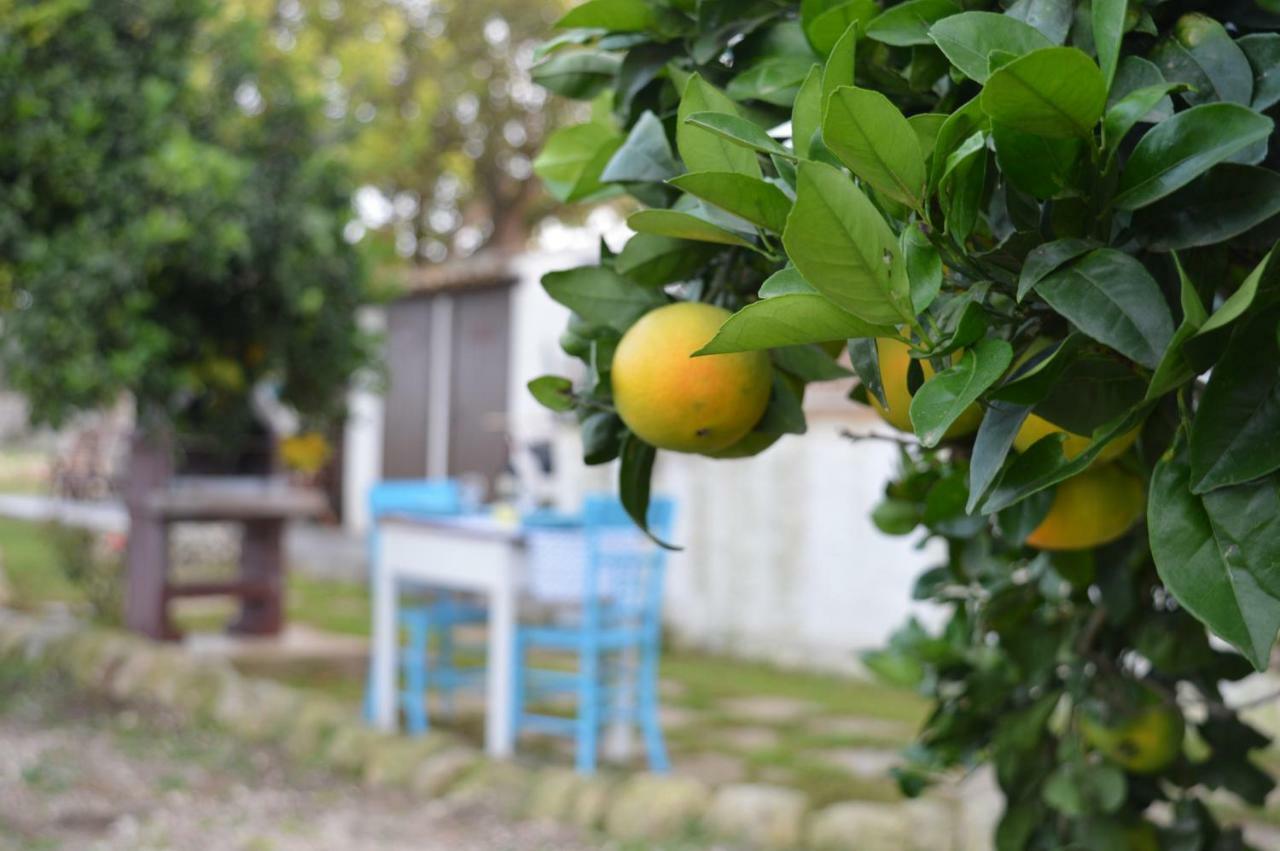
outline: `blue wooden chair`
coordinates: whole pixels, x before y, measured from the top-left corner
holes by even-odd
[[[401,603],[397,621],[404,634],[400,656],[400,684],[398,698],[405,717],[406,730],[413,734],[424,734],[429,726],[426,700],[429,686],[441,693],[447,710],[451,711],[455,689],[475,682],[479,675],[475,669],[462,669],[457,666],[453,631],[459,625],[483,622],[487,616],[485,607],[467,602],[456,595],[425,588],[401,589],[423,591],[433,595],[427,602]],[[462,490],[458,481],[449,479],[399,480],[379,482],[370,491],[369,565],[376,565],[378,549],[378,520],[392,514],[415,516],[450,516],[464,513]],[[366,688],[364,711],[365,720],[373,719],[371,679]]]
[[[576,739],[576,767],[580,773],[592,773],[596,768],[600,731],[613,721],[635,724],[641,728],[651,771],[664,772],[669,766],[658,714],[658,673],[665,552],[640,533],[615,497],[594,495],[586,500],[581,520],[582,554],[580,603],[569,622],[538,626],[520,626],[516,632],[513,721],[517,737],[524,730],[566,736]],[[539,649],[576,655],[576,671],[536,670],[529,665],[529,653]],[[559,693],[576,696],[573,718],[533,713],[526,708],[543,697]],[[669,499],[653,499],[649,515],[650,528],[661,538],[669,535],[675,508]],[[537,528],[529,527],[530,548],[536,545]]]

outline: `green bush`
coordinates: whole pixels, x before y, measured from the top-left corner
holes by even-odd
[[[612,406],[612,350],[638,316],[674,298],[712,302],[736,311],[698,356],[768,349],[779,377],[752,446],[806,430],[796,385],[850,374],[831,357],[832,343],[848,350],[859,402],[872,402],[909,431],[902,472],[874,519],[886,531],[944,540],[948,558],[919,579],[914,596],[942,605],[950,617],[937,633],[912,622],[867,663],[874,671],[920,688],[935,704],[899,781],[913,795],[946,770],[991,762],[1008,804],[995,836],[998,849],[1244,848],[1239,831],[1219,827],[1203,796],[1217,789],[1259,806],[1275,783],[1250,757],[1269,741],[1224,702],[1220,684],[1267,667],[1280,623],[1280,339],[1280,267],[1271,260],[1280,227],[1280,178],[1274,121],[1280,96],[1280,8],[1251,0],[905,0],[588,0],[560,21],[566,33],[544,46],[534,77],[561,95],[594,100],[591,121],[553,133],[536,165],[549,190],[567,202],[629,195],[644,208],[628,220],[637,233],[616,255],[604,249],[599,264],[545,277],[547,293],[575,312],[565,348],[588,364],[584,386],[545,376],[530,387],[550,407],[577,413],[589,464],[620,460],[622,500],[643,523],[656,451],[631,434]]]
[[[54,558],[54,566],[84,601],[93,620],[104,625],[118,625],[123,616],[124,573],[121,547],[111,548],[113,542],[124,543],[119,535],[104,536],[89,530],[53,522],[46,526],[45,531]]]

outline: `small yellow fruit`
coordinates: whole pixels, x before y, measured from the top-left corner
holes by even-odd
[[[1028,416],[1015,436],[1013,444],[1017,451],[1024,452],[1041,439],[1048,435],[1061,433],[1067,435],[1062,445],[1065,458],[1073,459],[1084,451],[1092,441],[1090,437],[1072,433],[1032,413]],[[1136,440],[1141,430],[1139,425],[1109,442],[1096,457],[1095,464],[1113,460],[1126,452]]]
[[[1112,541],[1122,536],[1142,514],[1145,504],[1145,489],[1141,478],[1113,464],[1092,467],[1058,485],[1048,514],[1026,540],[1027,545],[1046,550],[1073,550],[1090,549]]]
[[[762,351],[692,357],[693,353],[708,343],[731,313],[721,308],[703,303],[682,302],[655,309],[641,318],[624,334],[615,351],[612,366],[612,385],[616,407],[622,420],[633,433],[654,447],[676,451],[708,453],[728,448],[749,434],[768,405],[772,384],[772,368],[768,354]]]
[[[1160,851],[1158,832],[1151,823],[1139,820],[1125,829],[1125,837],[1127,845],[1126,851]]]
[[[1081,731],[1086,742],[1105,757],[1131,773],[1140,774],[1156,774],[1171,765],[1181,753],[1185,730],[1184,718],[1176,708],[1162,702],[1152,702],[1118,724],[1106,725],[1086,714],[1081,716]]]
[[[907,344],[891,338],[878,338],[876,344],[883,388],[888,406],[887,410],[873,394],[869,394],[870,404],[886,422],[903,432],[913,432],[909,411],[912,395],[908,389],[908,372],[910,365],[910,348]],[[976,431],[982,420],[981,408],[975,404],[964,411],[944,434],[944,438],[960,437]],[[925,379],[931,378],[935,371],[927,360],[922,360],[921,365]],[[952,360],[958,360],[961,353],[957,353]]]

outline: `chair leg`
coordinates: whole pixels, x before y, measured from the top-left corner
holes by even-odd
[[[413,622],[408,627],[408,644],[403,653],[403,673],[404,683],[401,699],[405,714],[406,730],[410,735],[422,735],[428,731],[429,725],[426,702],[427,680],[427,661],[429,625]]]
[[[576,770],[581,774],[593,774],[596,768],[600,722],[600,662],[598,649],[593,646],[583,647],[580,656],[576,750]]]
[[[670,767],[659,715],[658,674],[658,652],[656,647],[647,647],[642,650],[641,665],[638,688],[639,712],[650,769],[653,773],[667,773]]]

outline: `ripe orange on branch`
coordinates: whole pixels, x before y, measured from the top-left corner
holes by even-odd
[[[681,302],[651,310],[626,331],[616,349],[612,366],[612,384],[616,408],[625,425],[638,437],[657,448],[683,452],[707,453],[722,450],[743,439],[760,419],[768,405],[772,384],[772,366],[767,352],[759,351],[692,357],[693,353],[704,346],[731,314],[727,310],[705,303]]]
[[[868,394],[870,404],[886,422],[903,432],[913,432],[913,427],[908,413],[913,395],[908,388],[908,373],[911,361],[910,348],[906,343],[890,338],[878,338],[876,342],[879,365],[887,408],[872,394]],[[976,431],[982,420],[982,409],[974,403],[947,430],[943,438],[949,439],[963,436]],[[928,360],[920,360],[925,380],[934,375],[934,370]],[[952,359],[958,360],[961,354],[957,353]]]
[[[1028,537],[1025,543],[1038,549],[1055,550],[1082,550],[1097,547],[1117,539],[1130,529],[1142,514],[1145,506],[1145,487],[1139,477],[1114,464],[1096,465],[1058,485],[1048,514]]]

